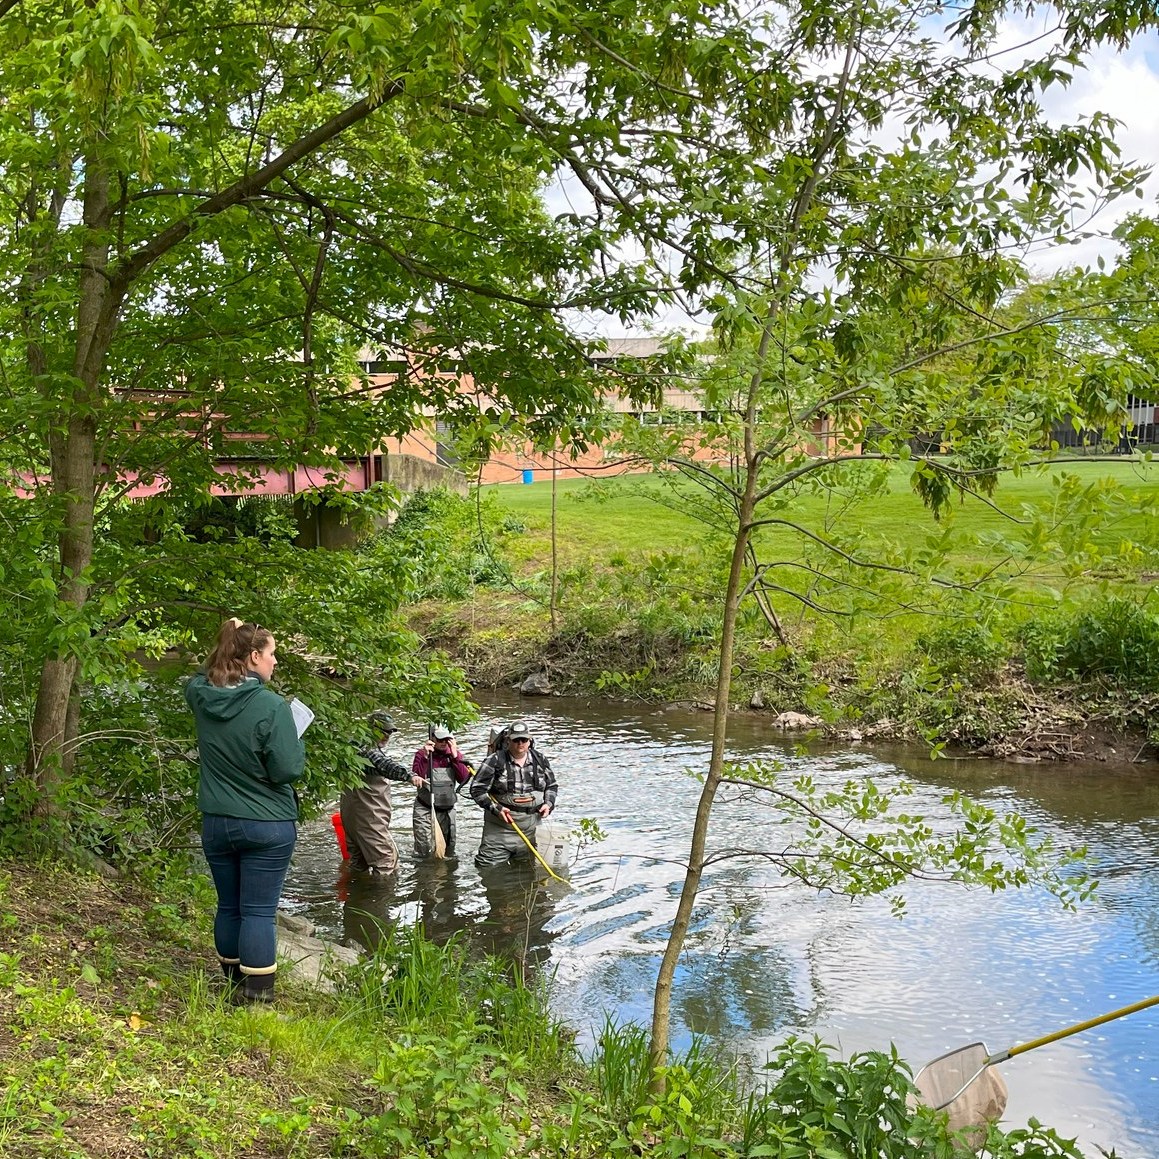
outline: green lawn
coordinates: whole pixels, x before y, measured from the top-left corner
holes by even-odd
[[[557,485],[557,531],[561,550],[568,559],[599,557],[616,552],[680,550],[704,533],[705,525],[670,505],[670,492],[659,481],[647,476],[623,476],[603,481],[597,486],[585,479],[560,480]],[[551,482],[538,482],[530,484],[491,485],[483,489],[496,495],[503,509],[521,520],[536,539],[550,534]]]
[[[849,559],[811,549],[816,545],[781,527],[763,527],[756,546],[779,627],[774,627],[755,600],[741,602],[734,667],[739,699],[758,689],[783,707],[840,714],[847,699],[855,712],[906,720],[983,737],[1004,726],[1005,715],[959,721],[957,703],[927,671],[927,663],[945,665],[949,682],[1018,654],[1025,638],[1045,639],[1088,609],[1106,607],[1104,596],[1148,593],[1159,570],[1159,465],[1136,460],[1076,461],[1002,478],[992,500],[954,501],[939,523],[912,489],[910,465],[899,463],[846,496],[813,485],[760,515],[785,517],[818,536],[839,541]],[[679,494],[647,474],[600,481],[560,480],[556,489],[559,622],[569,649],[561,661],[604,681],[594,687],[626,695],[696,696],[715,678],[715,648],[732,527],[723,526],[712,543],[706,524],[694,517],[704,493],[689,484]],[[503,537],[503,552],[530,592],[548,593],[552,488],[550,480],[487,487],[485,497],[524,532]],[[795,660],[774,644],[783,632]]]
[[[994,497],[994,507],[972,500],[954,507],[939,525],[910,488],[908,467],[895,467],[887,491],[844,507],[840,500],[814,493],[798,496],[781,514],[822,534],[834,528],[848,532],[853,522],[859,539],[867,544],[884,539],[905,547],[918,548],[930,537],[949,527],[957,540],[953,556],[960,563],[985,560],[987,553],[976,541],[987,532],[1015,535],[1018,527],[1009,516],[1019,517],[1026,506],[1049,507],[1057,493],[1057,480],[1065,471],[1086,484],[1104,480],[1116,486],[1124,498],[1159,501],[1159,464],[1127,461],[1077,462],[1002,480]],[[685,505],[674,504],[670,491],[648,476],[622,476],[594,485],[586,480],[560,480],[557,486],[558,550],[565,561],[605,557],[611,554],[686,550],[699,543],[707,528],[689,512],[699,496],[695,488],[688,488]],[[551,485],[548,481],[529,484],[488,486],[504,510],[522,521],[528,529],[527,553],[541,559],[550,524]],[[1145,515],[1130,515],[1125,506],[1121,515],[1105,525],[1098,538],[1107,546],[1124,537],[1151,543],[1157,531]]]

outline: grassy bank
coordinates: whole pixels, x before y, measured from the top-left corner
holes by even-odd
[[[285,983],[275,1006],[235,1006],[214,966],[211,929],[212,891],[205,879],[192,875],[150,885],[113,882],[42,864],[9,864],[0,871],[4,918],[0,946],[0,1052],[10,1084],[0,1111],[0,1154],[7,1156],[257,1156],[504,1155],[519,1146],[535,1115],[552,1110],[548,1092],[582,1075],[569,1035],[547,1017],[538,996],[489,964],[470,966],[459,954],[429,946],[414,931],[404,931],[332,995]]]
[[[940,739],[997,752],[1034,751],[1036,726],[1045,756],[1083,751],[1075,739],[1126,733],[1145,741],[1159,693],[1159,663],[1145,657],[1159,624],[1148,603],[1159,560],[1154,504],[1159,500],[1159,470],[1147,462],[1081,462],[1003,480],[991,503],[965,502],[936,523],[912,490],[904,467],[895,467],[845,492],[803,492],[783,514],[844,551],[841,557],[783,528],[762,530],[757,548],[774,586],[795,588],[803,601],[772,591],[775,625],[749,600],[741,613],[734,677],[736,703],[815,715],[829,727]],[[555,615],[551,618],[551,482],[483,489],[479,515],[459,531],[475,538],[482,582],[452,590],[422,586],[412,620],[431,643],[447,651],[479,685],[509,685],[542,668],[557,690],[646,699],[703,700],[714,682],[729,537],[696,517],[701,497],[695,489],[673,490],[653,477],[622,477],[597,484],[584,480],[561,480],[556,488]]]
[[[0,1154],[10,1159],[45,1157],[204,1159],[335,1156],[449,1159],[631,1155],[649,1159],[720,1159],[867,1156],[895,1159],[956,1153],[935,1117],[907,1108],[908,1077],[894,1056],[875,1053],[837,1062],[812,1043],[790,1041],[766,1073],[756,1075],[694,1049],[666,1069],[664,1094],[649,1093],[644,1035],[633,1028],[607,1028],[590,1061],[575,1054],[572,1033],[552,1021],[547,993],[524,985],[498,962],[470,962],[455,949],[431,946],[414,930],[397,931],[334,995],[285,986],[274,1007],[233,1007],[210,965],[211,894],[203,878],[183,874],[112,881],[41,863],[0,864],[0,1055],[8,1085],[0,1106]],[[1078,1154],[1041,1127],[1004,1134],[992,1128],[985,1155],[1033,1158]]]

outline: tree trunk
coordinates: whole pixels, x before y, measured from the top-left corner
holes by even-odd
[[[63,504],[65,524],[58,545],[60,585],[59,600],[73,609],[84,608],[90,587],[84,574],[91,563],[93,542],[95,428],[91,420],[70,423],[68,431],[60,440],[60,455],[54,446],[52,457],[54,487]],[[62,752],[72,747],[79,725],[79,712],[69,713],[78,661],[74,655],[47,656],[43,661],[33,722],[28,771],[33,780],[36,794],[33,816],[45,816],[54,812],[62,767]]]
[[[74,673],[70,698],[66,711],[65,728],[62,740],[63,748],[60,765],[62,778],[66,784],[71,777],[77,753],[77,743],[80,732],[80,725],[83,699],[81,684]]]
[[[79,268],[72,384],[64,389],[55,383],[43,355],[43,334],[37,333],[38,319],[29,317],[29,355],[35,381],[39,381],[47,403],[60,422],[49,441],[53,488],[63,528],[58,539],[58,600],[74,612],[85,607],[89,593],[88,567],[92,562],[97,473],[97,420],[104,407],[103,376],[126,295],[146,270],[187,239],[201,221],[244,203],[287,171],[406,90],[403,81],[392,81],[373,95],[362,97],[292,142],[275,157],[169,223],[146,242],[110,265],[112,210],[110,200],[111,174],[100,153],[105,144],[100,127],[95,128],[91,146],[83,157],[83,223],[86,229]],[[43,816],[57,812],[62,776],[62,753],[71,749],[81,722],[67,711],[78,668],[76,657],[67,651],[44,658],[25,772],[32,787],[34,815]],[[64,188],[53,198],[52,209],[58,223],[67,199]]]
[[[103,399],[99,387],[115,325],[115,308],[109,311],[109,176],[101,161],[91,156],[86,159],[83,207],[83,220],[88,232],[82,251],[72,373],[77,382],[64,427],[50,437],[50,457],[54,493],[60,507],[63,526],[58,541],[58,599],[71,610],[83,609],[89,594],[88,570],[93,552],[96,473],[96,417]],[[72,748],[80,725],[78,712],[68,712],[78,665],[74,654],[47,655],[43,663],[34,714],[27,772],[36,791],[32,815],[42,817],[56,813],[63,771],[62,754]]]
[[[739,510],[739,521],[726,591],[715,705],[712,749],[709,768],[701,793],[695,818],[686,876],[656,983],[649,1049],[653,1091],[659,1092],[663,1085],[659,1069],[667,1063],[671,1000],[674,976],[688,930],[702,875],[711,809],[721,780],[726,739],[736,623],[743,583],[743,575],[757,486],[757,471],[750,460],[746,468],[745,488]]]
[[[737,508],[738,522],[725,600],[714,718],[713,743],[709,769],[697,808],[686,876],[673,925],[657,977],[649,1047],[652,1093],[661,1094],[664,1083],[659,1071],[667,1062],[672,987],[676,968],[685,941],[702,874],[711,808],[721,779],[727,727],[736,624],[743,587],[742,576],[752,532],[757,499],[761,460],[756,444],[760,393],[782,297],[786,294],[800,223],[812,203],[823,162],[839,137],[846,89],[851,75],[859,33],[857,29],[847,47],[835,106],[827,120],[813,156],[813,168],[797,193],[782,244],[777,277],[770,296],[748,388],[743,427],[744,489]]]

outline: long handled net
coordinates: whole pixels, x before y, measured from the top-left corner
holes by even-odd
[[[435,808],[433,791],[432,787],[431,795],[430,820],[432,831],[432,844],[434,857],[438,859],[445,859],[447,855],[446,840]]]
[[[984,1135],[987,1122],[996,1121],[1004,1112],[1007,1099],[1006,1085],[993,1065],[1042,1046],[1159,1004],[1159,994],[996,1053],[990,1053],[984,1043],[976,1042],[950,1052],[930,1062],[917,1073],[914,1080],[921,1102],[937,1110],[945,1110],[949,1116],[951,1129],[972,1130],[971,1141],[975,1146]]]

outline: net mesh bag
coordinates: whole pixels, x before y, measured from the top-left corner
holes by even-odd
[[[985,1065],[989,1055],[984,1043],[974,1043],[936,1059],[918,1072],[914,1081],[922,1104],[948,1113],[950,1130],[968,1131],[971,1144],[977,1147],[985,1136],[986,1124],[1001,1118],[1007,1103],[1007,1088],[997,1068]]]

